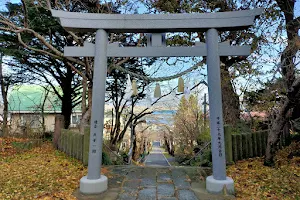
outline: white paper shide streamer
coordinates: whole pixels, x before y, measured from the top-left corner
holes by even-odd
[[[127,79],[124,98],[126,100],[130,100],[133,94],[132,82],[131,81],[130,76],[131,75],[127,74]]]

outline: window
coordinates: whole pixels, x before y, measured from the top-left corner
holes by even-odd
[[[77,124],[77,115],[72,115],[72,124]]]
[[[31,128],[38,128],[40,127],[42,123],[41,116],[37,114],[36,115],[34,114],[26,114],[21,116],[21,122],[22,126],[29,126]]]
[[[78,125],[80,122],[82,116],[80,115],[82,114],[72,114],[71,119],[71,124],[76,125]]]

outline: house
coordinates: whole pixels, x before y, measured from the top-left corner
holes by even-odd
[[[55,118],[56,114],[61,114],[61,101],[54,92],[51,88],[45,89],[44,87],[36,85],[22,85],[13,87],[9,93],[8,98],[9,106],[8,104],[9,119],[8,119],[11,133],[16,133],[23,134],[25,128],[29,128],[35,130],[42,129],[44,123],[45,131],[50,132],[54,132]],[[71,118],[70,128],[77,129],[80,122],[81,116],[81,105],[78,105],[73,109],[70,120]],[[104,122],[111,120],[111,115],[112,105],[106,105],[106,110]],[[109,137],[106,133],[106,137],[109,138]]]
[[[53,131],[54,127],[55,115],[60,113],[61,102],[60,101],[52,90],[47,91],[46,89],[40,86],[34,85],[23,85],[13,87],[9,93],[8,100],[9,104],[8,107],[9,117],[9,121],[10,129],[12,133],[22,133],[25,128],[38,129],[42,129],[44,123],[45,131]]]

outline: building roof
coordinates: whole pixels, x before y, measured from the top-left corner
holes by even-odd
[[[46,90],[42,87],[37,85],[24,85],[20,86],[15,86],[9,93],[8,101],[9,103],[8,109],[11,113],[15,112],[22,113],[28,113],[41,112],[44,99],[45,99],[45,95],[47,94]],[[46,100],[44,106],[44,112],[47,113],[60,113],[61,111],[61,101],[53,91],[51,88],[46,98]]]

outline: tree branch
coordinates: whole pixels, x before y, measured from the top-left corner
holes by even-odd
[[[299,30],[300,28],[300,16],[296,18],[291,21],[286,25],[289,26],[290,26],[297,30]]]
[[[66,59],[72,62],[76,63],[80,65],[85,66],[85,63],[72,57],[64,57],[63,53],[58,50],[48,42],[46,40],[44,37],[35,31],[29,28],[24,28],[18,27],[6,18],[1,14],[0,15],[0,19],[1,17],[0,23],[4,24],[10,28],[0,27],[0,30],[3,30],[16,33],[18,38],[18,40],[24,47],[37,52],[48,55],[54,58],[59,59]],[[40,41],[50,50],[53,52],[54,52],[54,54],[47,51],[34,48],[27,45],[22,39],[21,33],[23,32],[27,32],[32,34]]]
[[[27,28],[28,28],[28,17],[27,6],[24,0],[21,0],[24,14],[24,27]]]

